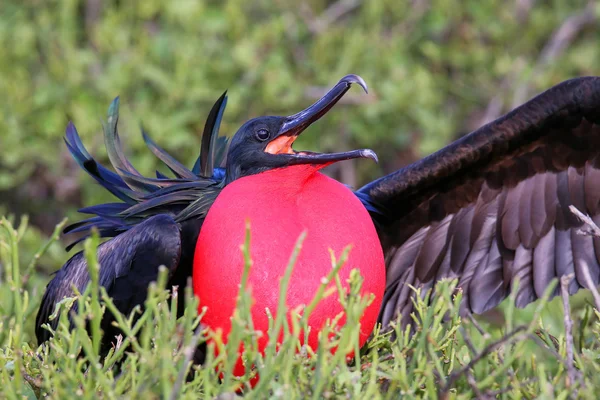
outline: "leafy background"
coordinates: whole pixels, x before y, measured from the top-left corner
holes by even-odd
[[[76,208],[112,199],[72,162],[61,139],[68,120],[73,120],[91,152],[106,163],[100,123],[112,98],[121,95],[121,133],[134,166],[150,175],[159,163],[144,145],[138,130],[141,122],[157,142],[181,160],[191,165],[199,150],[200,133],[210,106],[226,88],[230,96],[221,131],[231,136],[244,120],[264,114],[289,114],[304,108],[347,72],[361,74],[370,86],[369,96],[353,89],[343,103],[301,137],[297,147],[324,151],[364,147],[374,148],[382,161],[377,165],[366,161],[346,162],[328,171],[332,175],[356,187],[423,156],[496,117],[550,86],[571,77],[597,74],[600,61],[598,14],[600,6],[583,1],[465,1],[460,3],[446,0],[316,0],[301,2],[286,0],[165,1],[37,0],[3,0],[0,9],[0,214],[29,215],[34,229],[28,230],[23,243],[26,258],[64,216],[77,220]],[[67,257],[60,244],[53,244],[40,263],[41,279],[60,266]]]

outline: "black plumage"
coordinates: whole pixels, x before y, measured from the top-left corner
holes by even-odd
[[[119,98],[111,104],[108,114],[108,123],[104,125],[104,136],[110,160],[117,173],[111,171],[96,162],[83,145],[74,125],[70,123],[67,128],[65,142],[72,155],[79,165],[99,183],[123,202],[102,204],[84,208],[78,211],[95,216],[66,227],[65,233],[85,233],[68,246],[69,250],[88,236],[93,228],[97,229],[101,237],[114,238],[99,245],[98,256],[100,267],[100,283],[114,300],[117,308],[127,316],[136,305],[142,305],[146,297],[148,284],[157,279],[160,265],[166,265],[169,277],[168,287],[185,287],[192,272],[193,253],[203,218],[223,186],[225,153],[229,141],[224,137],[218,137],[220,118],[208,118],[202,142],[201,154],[190,171],[158,146],[143,132],[144,140],[153,153],[166,164],[176,177],[171,178],[157,174],[157,178],[144,178],[127,160],[121,146],[117,128]],[[85,258],[81,250],[73,256],[57,273],[47,286],[36,320],[36,335],[39,343],[48,340],[50,332],[41,325],[48,323],[55,330],[58,320],[48,321],[58,301],[73,294],[72,284],[82,293],[89,281],[89,275]],[[101,323],[105,334],[101,350],[106,353],[119,331],[112,325],[113,317],[108,312]],[[211,114],[222,115],[226,104],[226,97],[224,93],[212,107]],[[200,159],[208,160],[209,170],[201,164]],[[184,303],[179,302],[178,312],[183,312]]]
[[[102,268],[99,284],[107,289],[116,307],[128,316],[135,306],[144,304],[148,285],[157,278],[156,266],[164,265],[172,278],[182,259],[182,238],[180,226],[167,214],[160,214],[148,218],[112,240],[102,243],[98,249],[98,261]],[[78,252],[58,272],[50,282],[44,295],[37,318],[37,339],[41,342],[50,338],[50,332],[39,327],[54,311],[54,304],[61,299],[72,295],[72,286],[76,287],[80,292],[84,291],[90,279],[85,263],[84,252]],[[112,316],[107,312],[100,326],[105,333],[103,346],[105,350],[118,332],[112,324]],[[54,320],[52,324],[55,330],[58,321]],[[73,311],[77,310],[76,302]]]

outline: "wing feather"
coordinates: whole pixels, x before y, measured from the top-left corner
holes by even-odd
[[[404,282],[430,288],[440,278],[457,277],[464,292],[464,312],[483,312],[499,304],[520,281],[515,303],[521,307],[539,298],[554,278],[573,273],[576,277],[568,287],[571,294],[584,286],[583,269],[588,267],[595,285],[600,282],[600,239],[578,235],[576,231],[583,224],[570,213],[569,206],[573,205],[600,222],[600,77],[585,77],[561,83],[500,118],[467,135],[439,151],[415,163],[368,184],[357,192],[357,196],[368,206],[379,233],[386,258],[388,285],[380,318],[384,325],[398,316],[408,322],[412,307],[406,297]]]

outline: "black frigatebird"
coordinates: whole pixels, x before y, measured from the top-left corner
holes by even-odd
[[[595,286],[600,280],[600,239],[576,234],[581,223],[568,211],[572,204],[600,223],[600,77],[585,77],[562,82],[500,118],[467,135],[426,158],[365,185],[353,194],[376,230],[377,243],[357,250],[378,272],[378,248],[385,261],[385,292],[379,299],[378,321],[385,325],[397,317],[408,323],[414,286],[429,289],[441,278],[457,278],[464,294],[463,311],[481,313],[499,304],[512,290],[516,278],[520,282],[515,302],[521,307],[539,298],[553,278],[574,272],[570,294],[585,286],[584,270],[588,267]],[[270,199],[279,204],[279,187],[262,188],[260,178],[286,171],[304,171],[348,158],[375,158],[370,149],[331,154],[294,151],[291,146],[298,134],[329,111],[354,82],[367,88],[360,76],[348,75],[314,105],[291,117],[260,117],[245,123],[235,135],[224,159],[226,142],[217,135],[227,96],[223,95],[212,108],[205,127],[200,156],[193,169],[187,169],[144,135],[151,150],[170,168],[176,178],[169,178],[157,172],[157,178],[145,178],[125,159],[116,130],[118,100],[111,105],[104,139],[116,174],[97,163],[85,149],[72,123],[67,127],[66,144],[76,160],[93,177],[121,201],[81,209],[93,217],[69,227],[68,232],[88,232],[93,226],[108,240],[98,248],[101,282],[124,314],[145,300],[148,283],[156,279],[159,265],[166,265],[170,272],[170,285],[184,286],[193,269],[196,288],[211,291],[235,277],[217,275],[197,276],[205,255],[203,243],[212,248],[206,259],[219,260],[239,251],[237,247],[217,256],[217,244],[202,240],[201,228],[207,214],[227,215],[229,209],[239,217],[245,213],[237,210],[243,194],[231,188],[229,196],[214,211],[211,206],[228,188],[247,180],[246,189],[271,190],[265,195],[249,197],[265,201],[253,206],[269,215]],[[71,284],[83,291],[89,279],[84,257],[77,252],[48,284],[36,321],[38,341],[48,340],[49,332],[42,327],[58,301],[71,294]],[[302,212],[327,226],[325,240],[348,244],[341,238],[333,238],[335,230],[326,216]],[[284,209],[267,222],[273,226],[286,223],[295,210]],[[343,206],[358,214],[357,223],[367,225],[351,199],[341,192]],[[272,245],[269,249],[278,261],[292,250]],[[107,346],[114,328],[103,321]],[[321,210],[320,200],[301,198]],[[331,208],[331,196],[323,192],[320,197]],[[371,234],[367,227],[360,231],[369,244]],[[376,276],[374,280],[373,294],[380,290]],[[317,184],[316,189],[333,187],[329,183]],[[238,236],[224,238],[233,244]],[[297,237],[294,225],[289,236]],[[306,279],[315,278],[313,270]]]

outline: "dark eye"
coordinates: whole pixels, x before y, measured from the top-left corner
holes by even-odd
[[[269,131],[265,129],[258,129],[260,130],[256,131],[255,135],[258,140],[263,141],[267,140],[269,137]]]

